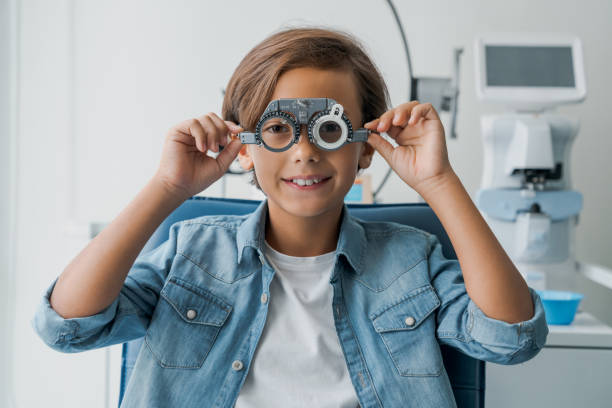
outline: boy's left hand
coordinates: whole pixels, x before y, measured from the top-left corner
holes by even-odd
[[[379,152],[401,179],[421,195],[429,189],[454,174],[448,159],[444,129],[437,113],[430,103],[421,104],[417,101],[411,101],[400,105],[386,112],[379,118],[364,124],[364,128],[374,131],[369,135],[368,143]],[[395,147],[381,136],[381,132],[385,132],[399,144]]]

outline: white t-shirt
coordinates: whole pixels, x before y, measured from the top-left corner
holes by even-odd
[[[335,252],[311,257],[296,257],[282,254],[265,243],[264,254],[277,273],[270,284],[270,291],[267,320],[249,371],[236,403],[235,408],[276,407],[329,407],[354,408],[358,406],[358,400],[352,384],[334,324],[332,306],[333,288],[329,282],[335,258]]]

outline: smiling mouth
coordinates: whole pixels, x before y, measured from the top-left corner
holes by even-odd
[[[292,187],[304,190],[315,189],[325,184],[332,177],[314,177],[312,178],[303,178],[281,179],[286,183]]]

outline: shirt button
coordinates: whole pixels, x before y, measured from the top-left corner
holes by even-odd
[[[264,292],[261,296],[261,303],[264,304],[267,302],[268,298],[267,294],[265,293]]]
[[[186,315],[189,320],[191,320],[195,318],[197,314],[195,310],[191,309],[189,309]]]
[[[238,371],[242,370],[243,366],[243,362],[239,360],[235,360],[232,364],[232,366],[233,370]]]
[[[415,321],[414,317],[410,316],[405,319],[405,321],[406,325],[411,326],[413,326],[414,325],[416,321]]]

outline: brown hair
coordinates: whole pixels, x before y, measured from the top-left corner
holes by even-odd
[[[261,115],[269,102],[280,76],[285,72],[295,68],[309,67],[323,69],[344,69],[353,73],[360,97],[362,120],[366,123],[379,117],[387,110],[389,95],[386,85],[378,69],[365,52],[363,46],[350,34],[334,30],[319,28],[289,28],[273,34],[254,47],[243,59],[234,72],[226,88],[222,108],[223,118],[240,124],[243,128],[253,131]],[[251,181],[258,187],[255,177]]]

